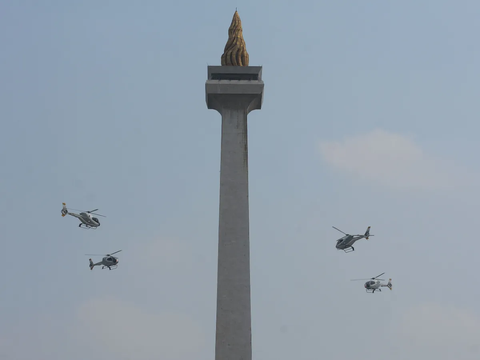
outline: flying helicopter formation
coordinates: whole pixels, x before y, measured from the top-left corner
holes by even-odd
[[[69,215],[74,217],[80,220],[79,228],[86,229],[96,229],[100,226],[100,222],[97,218],[91,215],[106,217],[106,216],[94,212],[98,210],[98,209],[88,211],[84,211],[76,209],[70,209],[75,211],[79,211],[79,213],[74,213],[69,211],[66,206],[66,203],[62,203],[63,206],[61,211],[62,217]],[[91,258],[89,260],[89,266],[92,271],[95,266],[102,266],[102,269],[107,268],[110,270],[118,268],[119,259],[113,255],[123,250],[119,250],[107,255],[99,254],[84,254],[91,256],[103,256],[102,260],[94,264]]]
[[[346,235],[336,241],[336,250],[342,250],[347,253],[355,251],[353,246],[355,242],[364,238],[368,240],[370,236],[375,236],[372,234],[370,234],[370,226],[368,226],[366,231],[362,236],[361,234],[353,235],[348,234],[337,228],[333,226],[332,227],[336,230]],[[390,278],[387,284],[382,283],[383,279],[377,279],[381,276],[385,274],[385,272],[377,276],[367,279],[353,279],[350,281],[368,280],[364,285],[367,293],[374,293],[377,289],[380,293],[382,287],[388,287],[391,291],[393,286],[391,282],[393,280]]]
[[[79,228],[88,229],[96,229],[100,226],[100,222],[96,216],[106,217],[105,216],[94,212],[99,209],[85,211],[74,209],[70,210],[79,211],[79,213],[74,213],[68,210],[65,203],[62,203],[63,206],[61,212],[62,217],[69,215],[80,220]],[[335,246],[337,250],[343,250],[346,254],[355,251],[353,245],[359,240],[364,239],[368,240],[370,236],[375,236],[370,233],[370,226],[368,226],[366,231],[363,235],[359,234],[355,235],[348,234],[341,230],[333,226],[332,227],[336,230],[344,234],[344,236],[337,240]],[[95,266],[102,266],[102,269],[108,268],[110,270],[118,268],[119,261],[117,257],[112,256],[123,250],[119,250],[110,254],[84,254],[91,256],[103,256],[101,261],[94,263],[90,257],[89,262],[89,266],[92,271]],[[377,276],[367,279],[352,279],[352,281],[363,280],[368,280],[364,285],[367,293],[374,293],[378,290],[380,293],[382,287],[388,287],[391,291],[393,286],[390,278],[387,284],[380,282],[384,279],[377,279],[386,273],[383,273]]]

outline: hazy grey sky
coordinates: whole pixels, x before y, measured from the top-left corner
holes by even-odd
[[[262,110],[249,115],[250,211],[253,351],[255,359],[471,360],[480,358],[480,325],[478,271],[479,134],[480,58],[480,2],[476,1],[408,0],[400,1],[160,1],[15,1],[1,2],[0,53],[0,224],[1,230],[0,359],[101,360],[114,357],[119,360],[210,360],[214,358],[221,115],[205,106],[206,65],[219,65],[233,13],[238,6],[251,65],[262,65],[266,91]],[[60,216],[62,201],[72,208],[95,209],[107,216],[97,231],[79,230],[75,218]],[[335,250],[335,240],[341,236],[332,226],[354,233],[363,233],[369,224],[374,237],[358,242],[350,255]],[[107,253],[122,249],[118,270],[89,270],[87,253]],[[393,290],[367,295],[362,283],[349,280],[382,274],[393,279]]]

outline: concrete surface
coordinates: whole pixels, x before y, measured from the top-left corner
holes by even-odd
[[[206,80],[206,99],[208,108],[217,110],[222,116],[219,228],[217,297],[216,341],[215,360],[252,360],[251,331],[250,271],[248,180],[248,159],[247,116],[250,111],[261,108],[264,84],[261,78],[261,67],[209,67],[209,76],[217,76],[223,80]],[[237,79],[246,74],[259,80],[228,80],[232,78]]]

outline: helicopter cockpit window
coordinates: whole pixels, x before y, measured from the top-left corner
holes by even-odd
[[[110,261],[114,260],[110,257],[106,259],[108,260],[106,261]]]
[[[98,223],[99,223],[99,220],[97,218],[93,217],[92,216],[92,220],[93,220]]]

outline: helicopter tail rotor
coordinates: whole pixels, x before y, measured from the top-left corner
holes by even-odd
[[[387,286],[391,291],[393,286],[392,284],[391,281],[393,279],[390,278],[388,283]]]
[[[63,218],[66,214],[68,214],[68,209],[67,211],[66,204],[64,203],[62,203],[63,205],[61,212]]]
[[[370,230],[371,226],[368,226],[368,227],[364,235],[365,239],[368,240],[370,236],[375,236],[370,234]]]
[[[92,260],[93,259],[89,259],[89,266],[92,271],[94,267],[95,266]]]

